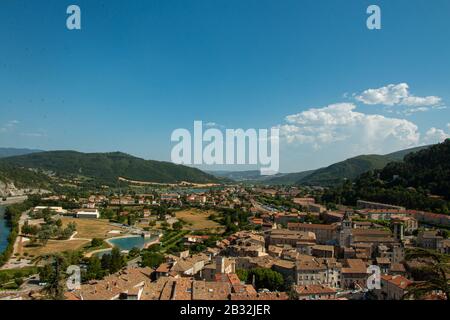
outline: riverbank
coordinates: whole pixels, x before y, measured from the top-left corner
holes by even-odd
[[[10,233],[10,228],[4,214],[5,214],[5,211],[6,207],[2,205],[0,205],[0,254],[5,250],[8,244],[8,237]]]
[[[5,211],[3,219],[7,220],[7,224],[10,229],[10,231],[7,237],[8,244],[0,254],[0,266],[3,266],[8,263],[10,259],[13,254],[21,244],[22,238],[18,236],[20,232],[21,224],[26,218],[27,212],[33,205],[33,201],[26,200],[18,203],[19,199],[16,198],[13,200],[15,203],[9,205],[4,209]]]
[[[3,199],[0,199],[0,206],[6,206],[23,202],[28,199],[28,196],[24,195],[25,196],[18,196],[5,198],[7,199],[4,202]]]

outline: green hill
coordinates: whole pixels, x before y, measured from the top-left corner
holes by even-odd
[[[345,180],[351,180],[356,178],[363,173],[375,169],[382,169],[390,162],[396,160],[387,156],[377,155],[364,155],[352,158],[315,171],[311,174],[304,177],[297,181],[298,184],[306,185],[327,186],[336,185]]]
[[[412,153],[420,151],[426,149],[430,147],[430,145],[427,145],[425,146],[416,147],[412,148],[403,150],[388,154],[386,156],[392,159],[394,159],[398,161],[400,161],[404,160],[405,156]]]
[[[416,209],[446,214],[450,213],[450,138],[444,142],[407,155],[402,162],[391,162],[382,169],[365,172],[351,183],[348,182],[327,190],[323,197],[322,202],[350,205],[355,205],[358,199],[400,205],[410,209]]]
[[[18,156],[0,159],[0,165],[11,165],[23,168],[34,168],[52,172],[60,176],[83,177],[92,178],[97,182],[109,185],[115,185],[119,177],[140,181],[162,183],[175,183],[183,181],[195,183],[202,183],[217,182],[216,178],[197,169],[181,165],[176,165],[172,163],[141,159],[130,155],[118,152],[110,153],[83,153],[72,151],[49,151]]]
[[[280,173],[274,176],[261,176],[259,170],[245,171],[215,171],[207,172],[219,178],[233,181],[250,183],[255,184],[278,185],[292,185],[297,184],[315,186],[334,186],[339,184],[346,180],[353,180],[363,173],[376,169],[383,169],[389,162],[402,161],[406,155],[431,147],[429,146],[422,146],[399,151],[384,155],[363,155],[348,159],[320,169],[293,173]]]
[[[363,155],[348,159],[344,161],[314,171],[310,174],[301,178],[296,181],[297,184],[319,186],[332,186],[337,185],[346,180],[352,180],[366,172],[377,169],[383,169],[388,163],[395,162],[401,162],[406,156],[425,149],[427,149],[431,146],[422,146],[399,151],[385,155]]]
[[[49,186],[50,181],[49,177],[41,173],[31,170],[23,168],[20,168],[14,165],[7,163],[0,163],[0,184],[10,183],[14,183],[17,188],[45,188]]]

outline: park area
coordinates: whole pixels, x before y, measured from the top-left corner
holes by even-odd
[[[61,252],[68,251],[72,251],[80,249],[85,245],[91,242],[88,240],[49,240],[45,246],[25,246],[22,251],[30,257],[35,257]]]
[[[20,248],[19,252],[29,257],[33,257],[66,251],[71,251],[78,250],[90,244],[91,240],[94,238],[104,239],[114,237],[125,231],[119,227],[111,225],[108,220],[96,219],[79,219],[63,217],[61,219],[63,223],[63,227],[65,227],[72,222],[76,224],[76,234],[74,234],[70,240],[50,240],[43,246],[40,245],[30,246],[26,243]]]
[[[218,213],[213,210],[204,210],[193,208],[176,212],[176,218],[185,223],[183,229],[193,231],[203,231],[214,232],[219,233],[223,231],[223,226],[209,218],[212,215],[217,215]]]
[[[76,234],[75,238],[86,239],[99,238],[104,239],[113,237],[118,235],[114,232],[124,231],[120,227],[112,226],[108,220],[100,219],[81,219],[69,218],[65,217],[61,219],[65,228],[71,222],[76,223]]]

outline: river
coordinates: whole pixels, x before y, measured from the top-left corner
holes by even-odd
[[[3,253],[4,249],[7,247],[8,243],[8,237],[10,232],[10,228],[4,216],[5,207],[4,206],[0,206],[0,254]]]

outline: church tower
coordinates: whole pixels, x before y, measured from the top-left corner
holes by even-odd
[[[351,246],[353,241],[352,232],[352,223],[351,218],[349,212],[346,212],[343,219],[339,233],[339,243],[340,247],[347,247],[347,248]]]

